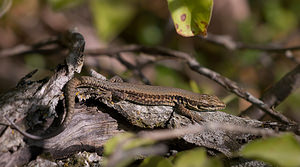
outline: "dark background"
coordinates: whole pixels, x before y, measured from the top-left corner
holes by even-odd
[[[195,56],[201,64],[239,83],[239,85],[257,97],[261,96],[264,91],[295,67],[300,60],[300,52],[294,51],[292,59],[281,53],[270,53],[253,50],[231,50],[203,41],[199,37],[185,38],[176,34],[167,6],[167,2],[160,0],[92,0],[88,1],[80,0],[14,0],[8,12],[0,18],[0,51],[25,45],[30,45],[49,38],[71,29],[75,28],[84,35],[86,42],[86,50],[107,47],[116,47],[133,43],[151,46],[161,46],[186,52]],[[284,47],[300,45],[299,21],[300,17],[300,1],[296,0],[287,1],[283,0],[237,0],[215,0],[211,22],[208,28],[208,33],[219,35],[226,35],[237,41],[245,43],[261,45],[274,44]],[[251,104],[230,93],[212,81],[189,70],[182,63],[174,61],[160,61],[146,68],[142,71],[153,84],[184,88],[203,93],[215,94],[227,103],[226,113],[237,114],[247,108]],[[24,75],[37,68],[39,72],[34,75],[34,79],[41,79],[51,74],[58,63],[62,63],[67,53],[60,52],[53,54],[31,54],[10,56],[0,55],[0,92],[5,92],[15,87],[17,83]],[[92,68],[109,77],[118,74],[129,81],[138,82],[133,73],[116,60],[105,56],[97,57],[87,57],[84,72],[88,68]],[[276,109],[288,116],[299,121],[300,94],[299,90],[294,92]],[[137,61],[133,55],[123,54],[124,58],[133,63]],[[4,4],[5,0],[0,3]]]

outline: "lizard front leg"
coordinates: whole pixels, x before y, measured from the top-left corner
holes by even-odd
[[[200,123],[204,121],[205,120],[194,111],[192,111],[184,107],[184,105],[180,104],[176,104],[174,107],[175,112],[177,112],[179,114],[187,117],[194,121],[197,121],[195,122]]]

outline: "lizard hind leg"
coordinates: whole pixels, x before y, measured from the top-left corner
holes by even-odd
[[[95,98],[100,99],[102,99],[108,102],[113,104],[113,103],[121,101],[126,100],[126,96],[127,98],[126,94],[125,94],[121,92],[114,92],[106,90],[102,90],[100,91],[96,91],[96,95],[97,97]]]
[[[124,82],[122,78],[120,76],[116,75],[114,76],[110,79],[109,78],[109,82],[115,82],[120,83]]]

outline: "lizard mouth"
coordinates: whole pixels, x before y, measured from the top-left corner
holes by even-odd
[[[224,103],[223,105],[213,106],[206,106],[198,105],[197,108],[201,110],[205,110],[212,111],[221,110],[225,108],[226,106]]]

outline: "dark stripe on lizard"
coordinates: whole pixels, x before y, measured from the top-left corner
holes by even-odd
[[[197,121],[198,122],[202,120],[197,114],[189,110],[190,109],[198,111],[214,111],[226,108],[226,106],[219,98],[213,95],[201,94],[196,93],[189,91],[177,88],[158,86],[154,86],[121,82],[113,82],[95,78],[87,76],[81,76],[83,77],[74,78],[69,81],[66,86],[65,91],[65,102],[67,109],[66,113],[65,118],[61,126],[62,129],[66,128],[74,114],[75,108],[75,104],[76,88],[81,87],[91,87],[97,89],[104,92],[110,92],[112,96],[117,96],[119,99],[143,105],[159,105],[174,106],[180,114],[188,117]],[[50,134],[47,136],[35,136],[22,131],[11,121],[9,122],[26,137],[37,140],[40,140],[52,137],[54,136]]]

